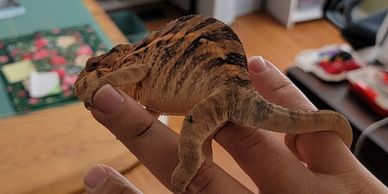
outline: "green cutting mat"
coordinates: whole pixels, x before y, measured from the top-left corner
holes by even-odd
[[[109,47],[113,46],[112,45],[103,33],[91,14],[90,14],[81,0],[21,0],[20,3],[25,6],[27,13],[24,15],[4,20],[0,20],[0,39],[12,38],[28,34],[39,31],[49,30],[53,28],[66,28],[75,26],[88,25],[92,26],[103,43]],[[4,87],[4,83],[0,80],[0,117],[14,115],[15,111],[12,105]]]

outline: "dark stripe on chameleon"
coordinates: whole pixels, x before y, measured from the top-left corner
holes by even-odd
[[[165,45],[169,44],[170,42],[171,37],[165,41]]]
[[[225,38],[229,40],[231,40],[238,41],[241,45],[241,42],[236,33],[227,25],[225,25],[221,30],[222,34],[224,34]]]
[[[216,22],[218,22],[218,20],[214,18],[207,18],[207,19],[203,21],[197,25],[190,29],[185,33],[185,36],[193,32],[195,32]]]
[[[166,47],[163,49],[161,49],[161,61],[160,66],[163,66],[167,64],[165,63],[168,63],[175,55],[177,51],[177,48],[171,47]]]
[[[225,64],[226,64],[226,62],[223,58],[219,57],[218,57],[216,58],[215,58],[209,61],[209,62],[202,66],[202,70],[209,71],[214,68],[217,67],[221,66]]]
[[[225,39],[221,31],[216,30],[209,33],[206,33],[198,37],[192,41],[190,45],[186,48],[182,55],[179,59],[174,66],[174,67],[178,68],[178,67],[183,64],[181,63],[187,60],[189,56],[190,56],[195,52],[197,48],[201,46],[201,39],[202,39],[214,42],[218,42]]]
[[[204,63],[204,62],[209,60],[212,55],[212,53],[210,52],[206,52],[206,51],[194,57],[192,61],[194,61],[191,63],[197,64]]]
[[[196,38],[196,40],[201,38],[214,42],[218,42],[222,40],[229,40],[238,41],[241,45],[241,43],[238,37],[231,29],[231,28],[225,25],[222,29],[217,28],[209,32],[203,34]]]
[[[227,54],[225,59],[218,57],[209,61],[209,62],[202,66],[202,69],[206,71],[209,71],[215,68],[219,67],[223,65],[234,65],[247,69],[247,63],[246,58],[245,56],[238,53],[232,52]]]
[[[231,40],[235,41],[236,35],[232,32],[230,28],[222,28],[221,30],[219,29],[215,29],[212,31],[201,35],[192,41],[190,45],[186,48],[182,55],[180,56],[176,62],[171,68],[166,79],[166,83],[169,83],[176,74],[183,64],[188,61],[189,57],[191,57],[198,47],[199,48],[201,45],[201,39],[202,39],[218,43],[222,40]],[[165,93],[168,89],[168,86],[166,85],[162,89]],[[220,65],[221,61],[215,61],[213,62],[219,65]]]
[[[232,36],[228,36],[229,32],[221,31],[217,29],[217,30],[212,31],[207,33],[205,33],[199,37],[197,38],[202,38],[207,40],[210,41],[214,42],[218,42],[222,40],[235,40],[231,38],[233,37]]]
[[[159,40],[158,42],[157,40],[156,47],[158,48],[163,45],[164,45],[163,40]]]
[[[159,50],[161,53],[161,59],[160,57],[161,64],[159,65],[163,66],[169,63],[172,58],[175,58],[175,56],[178,52],[179,53],[181,46],[183,42],[184,41],[179,39],[171,45],[169,45],[167,44],[171,41],[169,40],[165,41],[164,48],[165,49],[161,48]]]
[[[189,75],[190,74],[195,73],[191,78],[191,80],[197,81],[198,78],[200,74],[199,71],[201,70],[197,68],[201,67],[200,66],[200,64],[206,62],[211,57],[211,53],[207,52],[206,52],[194,57],[193,58],[190,63],[193,64],[190,66],[197,65],[193,67],[186,67],[180,75],[179,79],[177,82],[177,84],[175,94],[177,94],[183,85],[186,80],[188,79]]]
[[[239,53],[233,52],[231,52],[227,54],[226,57],[225,61],[229,64],[238,65],[236,66],[242,67],[246,69],[247,69],[247,60],[245,56],[246,55],[243,55]]]
[[[169,26],[172,25],[171,28],[161,35],[159,36],[162,37],[169,34],[179,32],[177,31],[181,30],[182,26],[188,25],[187,24],[186,20],[187,21],[195,17],[195,15],[188,15],[177,19],[177,20],[172,22],[168,24],[167,25],[165,28],[167,27],[171,27]]]
[[[173,65],[170,69],[168,73],[167,72],[166,83],[171,83],[170,82],[174,76],[176,76],[177,71],[188,61],[188,59],[192,54],[201,44],[200,40],[201,38],[202,37],[198,37],[187,47],[183,53]],[[169,89],[168,88],[167,84],[163,87],[163,91],[165,92]]]
[[[208,52],[204,52],[206,53],[202,53],[198,56],[193,57],[192,62],[192,63],[197,65],[196,66],[190,73],[193,75],[191,75],[191,79],[195,81],[198,81],[201,75],[205,73],[205,74],[207,73],[202,70],[203,65],[209,63],[213,60],[212,57],[214,57],[214,53]]]
[[[148,45],[149,43],[148,38],[144,38],[141,43],[137,45],[134,49],[135,51],[140,49]]]
[[[156,67],[156,72],[161,72],[161,69],[166,66],[172,66],[173,60],[175,60],[177,58],[174,56],[178,54],[176,53],[180,53],[181,45],[183,43],[183,39],[179,39],[171,45],[166,46],[166,44],[171,41],[161,40],[159,40],[157,44],[159,43],[159,48],[157,48],[157,51],[160,51],[155,54],[157,55],[156,57],[158,60]]]
[[[244,79],[238,76],[233,76],[235,77],[231,77],[226,80],[226,84],[230,85],[229,84],[237,85],[241,87],[246,87],[250,85],[251,85],[251,80],[247,79]]]

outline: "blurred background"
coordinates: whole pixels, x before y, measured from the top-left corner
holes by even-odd
[[[388,131],[385,119],[388,115],[388,0],[161,0],[47,0],[0,0],[0,162],[0,193],[84,193],[82,178],[86,170],[94,164],[102,163],[111,165],[124,174],[145,193],[170,193],[156,178],[105,129],[95,121],[74,95],[72,89],[75,79],[89,57],[104,53],[117,44],[124,43],[135,44],[150,33],[171,20],[190,14],[199,14],[214,17],[230,25],[240,38],[248,57],[259,55],[272,62],[295,83],[318,108],[335,110],[345,115],[353,126],[354,142],[351,149],[363,164],[387,186],[388,182]],[[218,143],[214,143],[214,160],[223,168],[253,191],[257,191],[256,187]],[[178,133],[181,127],[182,117],[170,116],[161,120]],[[281,143],[284,135],[276,134]]]

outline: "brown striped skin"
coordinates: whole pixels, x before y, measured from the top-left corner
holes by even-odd
[[[137,100],[156,116],[161,114],[186,115],[180,135],[179,152],[180,161],[172,176],[172,187],[175,193],[185,192],[190,181],[196,173],[204,160],[202,152],[202,144],[227,122],[233,122],[243,126],[261,128],[273,131],[296,134],[326,130],[331,130],[337,132],[348,146],[351,146],[352,136],[351,127],[345,118],[338,113],[331,111],[322,111],[312,112],[292,111],[268,102],[255,91],[248,77],[247,62],[243,46],[235,33],[226,25],[218,20],[197,15],[191,15],[174,20],[158,30],[152,33],[140,43],[133,45],[118,45],[106,54],[89,59],[85,68],[80,74],[75,85],[75,89],[78,96],[87,106],[93,106],[92,102],[93,96],[100,87],[106,84],[110,84],[121,89]]]

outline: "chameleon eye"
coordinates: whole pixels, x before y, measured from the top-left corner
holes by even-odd
[[[94,71],[99,65],[99,59],[94,57],[93,57],[89,59],[86,64],[85,70],[88,72]]]
[[[88,63],[85,69],[87,72],[90,72],[95,70],[96,68],[97,70],[98,64],[97,62],[93,62],[89,64]]]

